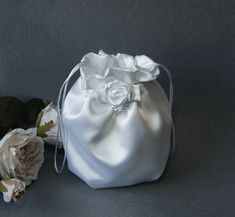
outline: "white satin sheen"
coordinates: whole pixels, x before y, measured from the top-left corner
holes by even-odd
[[[63,144],[65,149],[69,169],[83,180],[90,186],[94,188],[101,188],[127,186],[142,182],[151,181],[158,179],[164,170],[170,151],[170,141],[172,120],[171,113],[171,106],[165,93],[158,82],[154,81],[159,73],[158,65],[149,58],[143,55],[134,57],[124,54],[108,55],[100,50],[99,54],[89,53],[81,60],[81,75],[69,91],[62,106],[61,120],[64,128]],[[106,87],[110,88],[111,93],[107,94]],[[114,80],[120,82],[113,85]]]

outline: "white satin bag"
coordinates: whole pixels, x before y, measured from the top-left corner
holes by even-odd
[[[164,170],[171,148],[170,140],[173,127],[171,111],[171,106],[173,98],[173,89],[170,76],[170,85],[169,101],[164,91],[156,79],[160,72],[159,68],[163,68],[170,75],[169,71],[163,66],[156,63],[145,55],[135,56],[135,57],[125,54],[109,55],[101,51],[97,54],[93,53],[86,54],[78,65],[76,65],[68,77],[62,85],[58,99],[58,109],[60,128],[60,135],[62,139],[65,152],[65,157],[63,162],[62,169],[58,169],[55,156],[55,167],[58,173],[62,171],[66,158],[70,170],[93,188],[102,188],[128,186],[143,182],[156,180],[160,177]],[[80,69],[80,76],[76,82],[67,93],[67,87],[70,79],[73,74]]]

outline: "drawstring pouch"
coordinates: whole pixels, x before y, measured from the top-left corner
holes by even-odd
[[[173,135],[172,146],[174,148],[175,133],[172,118],[173,88],[171,75],[168,69],[162,65],[155,62],[145,55],[132,56],[124,54],[109,55],[101,51],[97,54],[92,52],[85,55],[82,59],[80,63],[76,65],[62,85],[59,93],[57,106],[59,122],[59,131],[58,138],[62,138],[62,143],[65,153],[61,168],[58,168],[56,159],[59,142],[56,147],[55,154],[55,168],[58,173],[61,173],[67,159],[68,166],[69,170],[78,176],[93,188],[102,188],[128,186],[143,182],[158,180],[164,170],[171,150],[171,134]],[[170,83],[169,98],[157,80],[161,69],[166,72],[169,78]],[[67,91],[70,78],[80,70],[80,76],[71,88]]]

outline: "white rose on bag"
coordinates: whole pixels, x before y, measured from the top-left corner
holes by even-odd
[[[44,161],[44,143],[41,137],[38,137],[36,128],[31,128],[27,130],[21,129],[15,129],[5,135],[0,141],[0,176],[3,178],[17,178],[23,181],[27,185],[31,184],[32,180],[36,180],[38,176],[38,173]]]
[[[18,203],[23,201],[25,190],[26,184],[22,181],[16,178],[11,179],[9,178],[1,181],[2,185],[8,190],[5,192],[3,192],[3,198],[5,202],[9,202],[13,201]]]
[[[57,142],[58,124],[58,114],[56,109],[51,102],[48,106],[43,109],[39,116],[38,123],[37,122],[38,132],[39,136],[41,136],[45,142],[49,143],[47,144],[55,145]]]
[[[111,82],[106,85],[105,90],[106,96],[108,101],[113,107],[115,111],[121,111],[127,107],[128,107],[129,102],[134,98],[134,93],[130,86],[127,85],[117,80],[112,82]]]

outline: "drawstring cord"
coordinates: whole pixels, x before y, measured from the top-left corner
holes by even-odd
[[[174,152],[175,148],[175,126],[174,126],[172,110],[174,97],[174,92],[173,81],[171,73],[169,69],[163,65],[157,63],[157,67],[162,68],[166,73],[168,77],[169,81],[169,102],[170,106],[171,120],[172,136],[172,152]]]
[[[66,97],[67,89],[69,82],[73,75],[79,70],[81,63],[79,63],[74,67],[67,78],[62,85],[59,92],[57,104],[58,122],[58,127],[57,140],[55,148],[54,159],[54,166],[57,173],[62,173],[66,160],[67,147],[68,146],[64,147],[64,151],[65,151],[62,163],[60,168],[58,168],[57,161],[58,147],[60,146],[61,148],[62,144],[68,144],[67,143],[67,135],[65,131],[64,125],[63,121],[62,114],[64,103]],[[60,139],[61,137],[62,143],[61,145],[59,141],[59,137]]]

